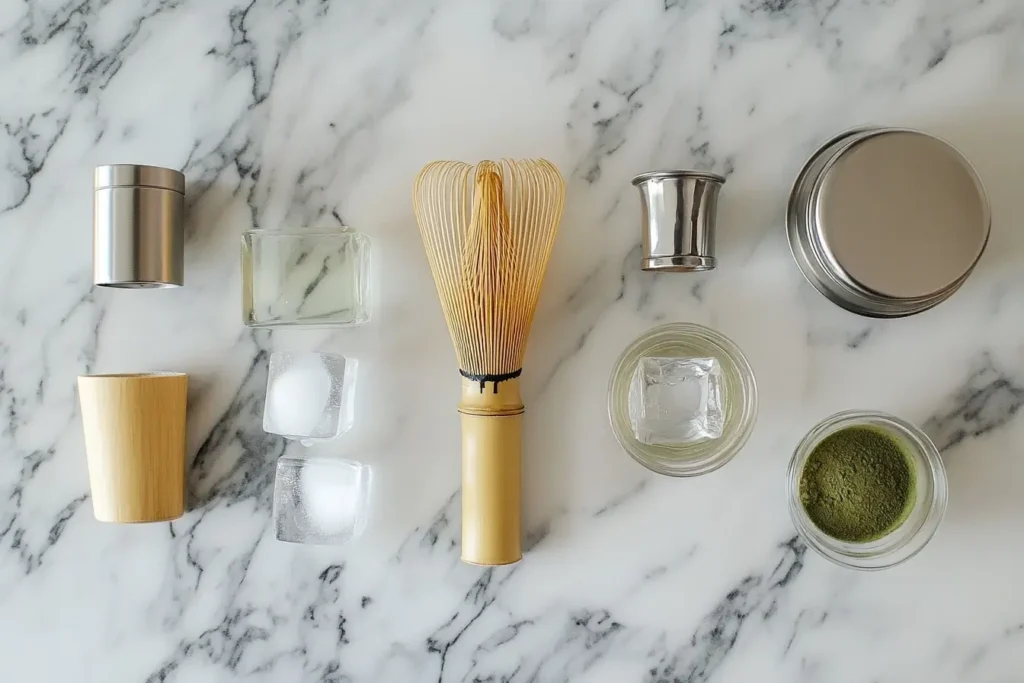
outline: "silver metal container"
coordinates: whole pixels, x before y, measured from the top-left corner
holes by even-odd
[[[991,224],[989,204],[980,180],[968,161],[951,145],[927,133],[901,128],[866,127],[844,132],[822,145],[805,165],[794,184],[788,205],[787,230],[794,258],[809,283],[840,307],[868,317],[900,317],[927,310],[951,296],[973,271],[987,243]]]
[[[183,226],[185,177],[179,171],[153,166],[117,164],[96,167],[94,178],[93,255],[93,280],[95,285],[122,288],[152,288],[181,286],[184,281],[184,233]]]
[[[643,257],[642,269],[654,271],[694,272],[710,270],[716,267],[715,248],[715,232],[718,194],[726,178],[712,173],[680,170],[650,172],[636,176],[631,182],[640,191],[642,207]]]

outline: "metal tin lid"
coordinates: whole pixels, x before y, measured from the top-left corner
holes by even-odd
[[[832,156],[819,176],[811,197],[812,229],[823,253],[823,261],[831,274],[853,290],[887,299],[911,301],[931,299],[957,287],[970,272],[985,248],[991,227],[988,203],[978,177],[966,159],[946,142],[921,132],[898,129],[884,129],[869,135],[855,136]]]
[[[155,166],[128,164],[115,164],[96,167],[94,175],[94,190],[112,187],[148,187],[172,190],[182,195],[185,191],[185,176],[177,170]]]

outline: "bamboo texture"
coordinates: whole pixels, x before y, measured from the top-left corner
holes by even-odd
[[[521,559],[521,431],[523,407],[519,394],[519,381],[526,345],[564,204],[565,183],[557,169],[546,160],[484,162],[475,166],[455,161],[434,162],[423,169],[415,181],[413,195],[414,207],[429,263],[462,374],[462,396],[458,409],[462,415],[462,560],[481,565],[509,564]]]
[[[184,513],[185,492],[187,375],[177,373],[155,373],[138,375],[103,375],[79,376],[78,383],[94,515],[98,521],[122,523],[154,522],[178,518]]]
[[[476,166],[454,161],[432,162],[421,171],[414,184],[414,206],[426,252],[461,370],[469,376],[507,376],[520,370],[543,279],[563,209],[565,188],[561,173],[547,160],[484,161]]]

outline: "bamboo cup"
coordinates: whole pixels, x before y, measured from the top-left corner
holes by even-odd
[[[103,522],[132,523],[164,521],[178,518],[184,513],[187,375],[179,373],[147,373],[79,376],[78,383],[93,508],[96,519]]]

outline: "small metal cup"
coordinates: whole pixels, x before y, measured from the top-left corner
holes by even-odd
[[[184,285],[184,231],[183,227],[185,178],[180,171],[161,167],[127,164],[115,164],[96,167],[94,177],[93,248],[93,283],[99,286],[132,289],[174,287]]]
[[[643,254],[642,269],[650,271],[693,272],[712,270],[716,265],[714,246],[718,194],[726,178],[713,173],[677,170],[650,172],[636,176],[631,183],[639,189],[642,206]]]

